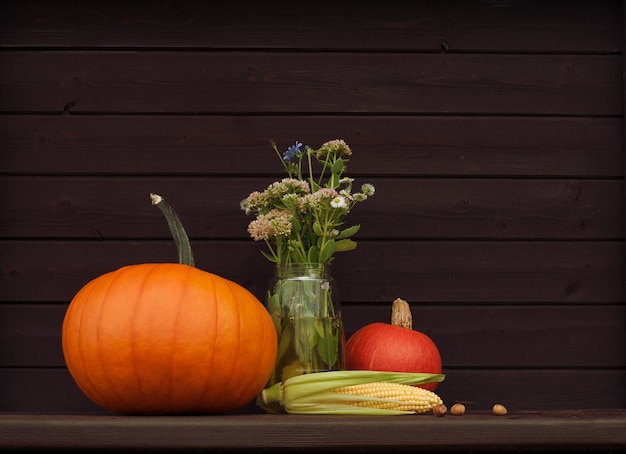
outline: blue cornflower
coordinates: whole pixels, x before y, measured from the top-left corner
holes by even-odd
[[[286,162],[290,161],[292,158],[296,156],[301,154],[300,148],[303,144],[297,141],[293,145],[289,147],[283,156],[283,160]]]

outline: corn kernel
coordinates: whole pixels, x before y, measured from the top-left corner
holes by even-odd
[[[412,411],[420,413],[429,411],[438,405],[442,404],[441,398],[433,392],[425,389],[414,386],[396,383],[382,382],[372,382],[332,389],[332,391],[343,394],[372,398],[375,400],[346,400],[345,403],[360,407],[408,411]]]

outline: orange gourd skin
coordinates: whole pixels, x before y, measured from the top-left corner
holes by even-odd
[[[277,352],[277,335],[269,314],[261,302],[245,288],[231,281],[191,266],[173,263],[130,265],[100,276],[85,285],[75,296],[68,307],[62,326],[62,347],[68,370],[83,393],[101,407],[121,414],[216,414],[238,409],[250,402],[264,387],[273,370]]]
[[[346,370],[375,370],[380,371],[442,374],[442,362],[439,350],[431,338],[421,332],[392,324],[377,322],[365,326],[356,331],[346,342]],[[417,386],[433,391],[437,388],[438,382],[433,382]]]

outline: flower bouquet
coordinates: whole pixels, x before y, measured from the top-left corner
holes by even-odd
[[[268,386],[300,374],[342,369],[344,336],[338,302],[330,272],[330,266],[336,253],[354,250],[358,244],[351,238],[359,231],[360,225],[345,226],[345,219],[355,205],[374,195],[376,189],[370,183],[363,184],[358,192],[353,190],[354,179],[344,176],[352,151],[343,139],[327,141],[316,150],[297,141],[282,154],[274,141],[270,142],[287,174],[286,178],[271,184],[263,191],[253,191],[241,203],[241,208],[249,215],[256,216],[248,225],[248,232],[255,241],[264,241],[268,249],[261,253],[276,266],[276,275],[268,289],[267,306],[277,329],[279,344],[276,368]]]

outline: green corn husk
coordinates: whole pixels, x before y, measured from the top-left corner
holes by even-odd
[[[416,412],[408,411],[359,407],[343,403],[348,399],[345,395],[331,390],[341,387],[374,382],[382,382],[399,383],[409,385],[416,385],[444,381],[445,374],[411,373],[387,372],[382,371],[346,370],[312,373],[295,376],[274,385],[262,391],[258,398],[259,404],[268,404],[277,402],[290,414],[333,414],[356,415],[397,415],[412,414]],[[365,396],[349,396],[349,400],[398,402],[390,399],[384,399]]]

